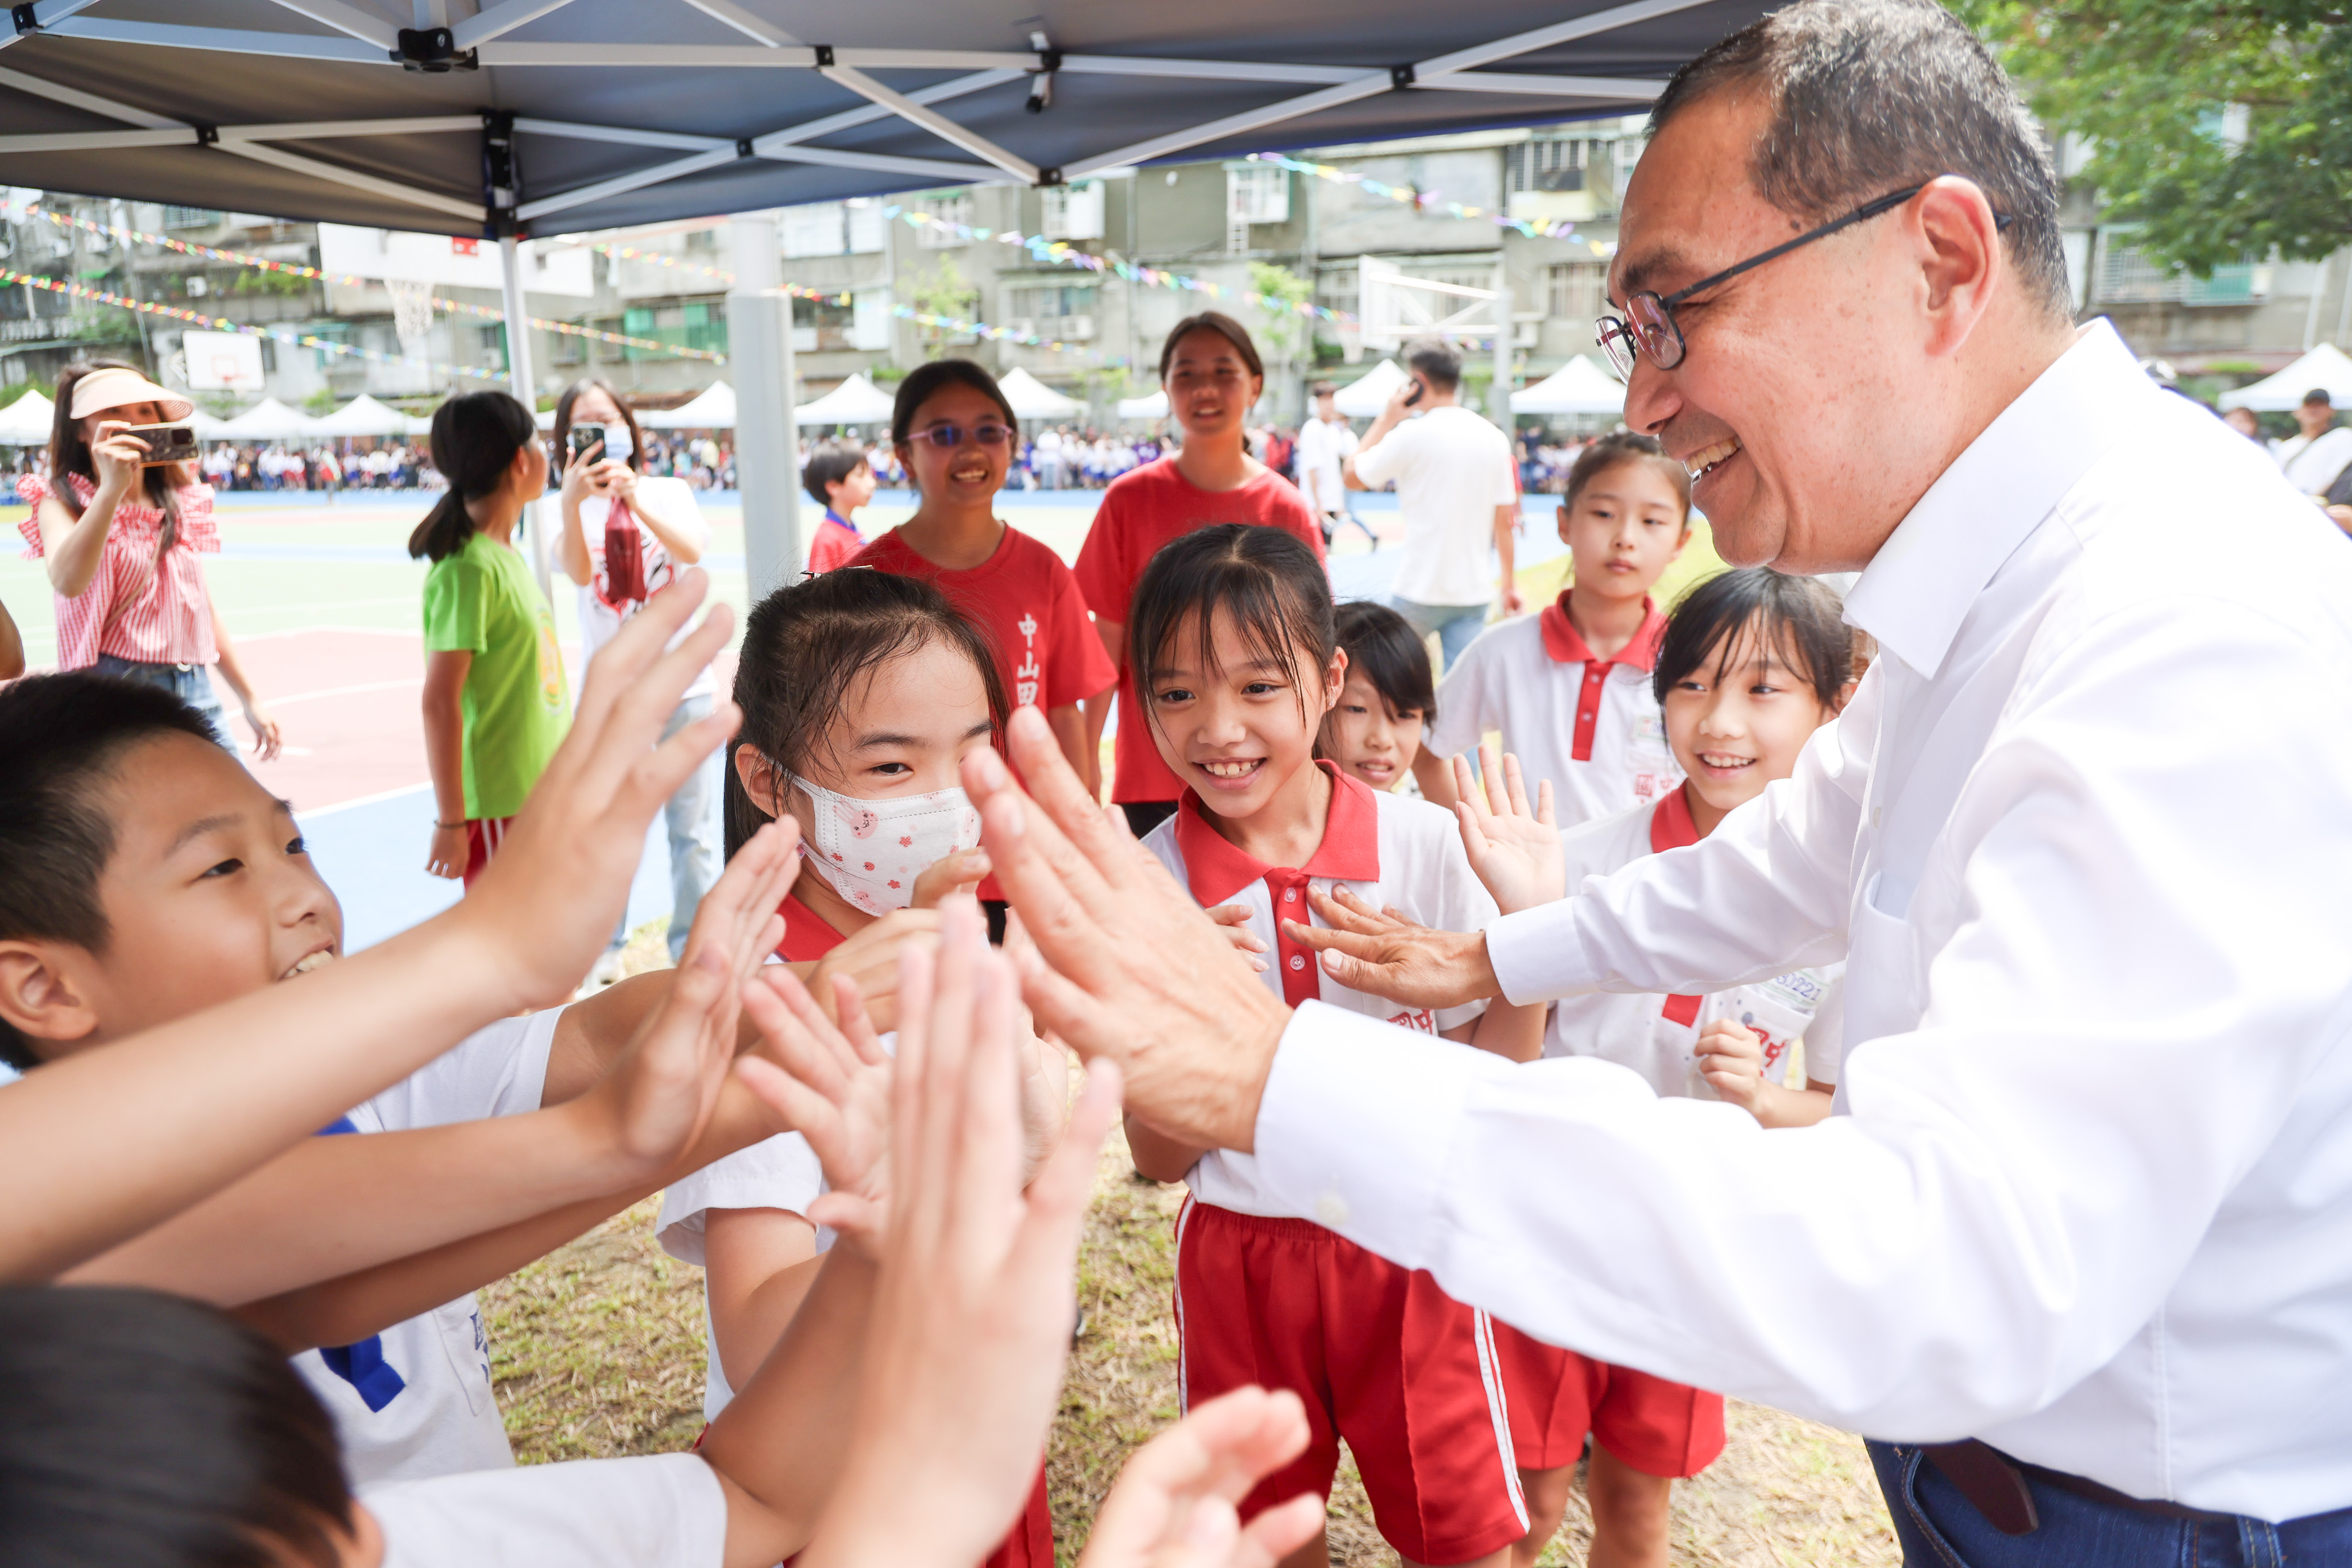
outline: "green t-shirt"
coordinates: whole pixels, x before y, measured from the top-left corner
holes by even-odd
[[[520,553],[477,532],[457,551],[432,565],[423,590],[424,640],[426,652],[467,651],[475,655],[462,693],[464,791],[467,819],[500,819],[518,812],[568,728],[568,691],[550,608]]]

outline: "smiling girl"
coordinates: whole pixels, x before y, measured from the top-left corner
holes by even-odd
[[[1412,774],[1425,724],[1434,719],[1433,675],[1425,642],[1395,610],[1370,601],[1355,601],[1339,606],[1334,616],[1338,643],[1348,660],[1345,682],[1333,710],[1325,718],[1317,745],[1318,753],[1378,791],[1391,790]]]
[[[992,508],[1011,461],[1017,427],[1010,403],[987,371],[969,361],[943,360],[921,365],[901,381],[894,408],[892,443],[920,500],[915,516],[858,553],[849,564],[929,580],[992,643],[999,676],[1012,706],[1041,707],[1075,769],[1088,767],[1081,703],[1109,689],[1117,676],[1087,622],[1086,606],[1070,570],[1051,549],[997,517]]]
[[[1285,530],[1224,524],[1191,533],[1158,552],[1136,591],[1128,654],[1150,701],[1147,730],[1183,792],[1174,813],[1144,843],[1194,896],[1271,960],[1264,981],[1292,1005],[1316,999],[1522,1060],[1536,1054],[1542,1009],[1498,1002],[1419,1013],[1341,986],[1279,927],[1280,919],[1311,921],[1310,891],[1450,929],[1475,929],[1495,917],[1446,811],[1371,788],[1312,754],[1319,724],[1340,697],[1348,672],[1319,558]],[[1382,1534],[1409,1563],[1463,1563],[1499,1558],[1525,1532],[1486,1316],[1445,1297],[1429,1275],[1391,1265],[1284,1205],[1259,1178],[1253,1156],[1184,1145],[1131,1117],[1127,1129],[1139,1173],[1192,1189],[1178,1222],[1177,1312],[1187,1406],[1249,1383],[1297,1390],[1315,1436],[1306,1453],[1260,1485],[1241,1506],[1244,1518],[1307,1489],[1328,1495],[1342,1437],[1356,1458]]]

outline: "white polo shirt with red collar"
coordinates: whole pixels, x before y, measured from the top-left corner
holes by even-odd
[[[1341,885],[1375,908],[1393,906],[1415,923],[1443,930],[1478,930],[1496,918],[1499,911],[1470,867],[1452,813],[1426,802],[1375,790],[1324,761],[1317,763],[1334,782],[1324,839],[1303,868],[1269,867],[1232,844],[1208,821],[1198,795],[1187,789],[1174,814],[1143,841],[1203,907],[1240,904],[1251,910],[1248,929],[1268,946],[1267,986],[1291,1005],[1315,999],[1434,1035],[1481,1016],[1485,1000],[1432,1012],[1401,1009],[1394,1002],[1347,988],[1324,972],[1314,954],[1282,936],[1279,918],[1321,926],[1306,896],[1309,887],[1326,894]],[[1253,1155],[1212,1150],[1187,1173],[1187,1185],[1199,1201],[1259,1217],[1312,1218],[1275,1197],[1260,1181]]]
[[[1667,744],[1662,712],[1650,681],[1667,622],[1646,599],[1646,619],[1631,642],[1607,660],[1598,659],[1567,616],[1565,591],[1552,606],[1492,628],[1465,650],[1437,692],[1437,718],[1428,727],[1424,742],[1442,757],[1474,752],[1483,734],[1500,730],[1505,750],[1517,755],[1533,804],[1539,779],[1552,782],[1558,822],[1564,830],[1655,800],[1671,791],[1683,777]]]
[[[1703,996],[1596,992],[1562,999],[1554,1005],[1545,1030],[1544,1057],[1596,1056],[1638,1072],[1659,1096],[1720,1099],[1697,1069],[1695,1048],[1701,1031],[1719,1019],[1738,1020],[1762,1037],[1765,1079],[1785,1085],[1793,1045],[1801,1039],[1807,1081],[1838,1082],[1841,1070],[1843,963],[1800,969]],[[1639,806],[1563,834],[1562,849],[1571,896],[1591,877],[1606,877],[1644,856],[1696,844],[1699,840],[1685,788],[1675,789],[1653,805]]]

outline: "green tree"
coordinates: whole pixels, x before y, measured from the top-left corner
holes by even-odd
[[[977,314],[978,291],[964,277],[951,254],[941,254],[936,267],[914,275],[909,291],[911,305],[918,313],[969,320]],[[918,323],[918,336],[929,357],[939,356],[953,330]]]
[[[1249,266],[1251,287],[1262,298],[1261,321],[1255,332],[1270,351],[1268,357],[1280,361],[1293,361],[1307,340],[1310,319],[1297,308],[1312,298],[1312,282],[1285,266],[1253,261]]]
[[[2293,0],[1954,0],[1955,8],[1991,42],[2050,131],[2081,135],[2093,150],[2083,176],[2095,183],[2108,217],[2144,225],[2134,243],[2144,251],[2205,277],[2217,266],[2276,251],[2287,259],[2320,259],[2352,240],[2352,14],[2338,4]]]

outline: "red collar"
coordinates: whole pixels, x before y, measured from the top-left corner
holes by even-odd
[[[789,893],[777,909],[786,921],[782,938],[776,950],[777,956],[789,963],[812,962],[821,959],[845,938]],[[815,874],[804,868],[803,874]]]
[[[1687,799],[1689,785],[1685,782],[1659,800],[1653,810],[1650,824],[1650,847],[1654,853],[1696,843],[1700,839]]]
[[[1379,876],[1378,806],[1374,792],[1360,779],[1339,772],[1332,762],[1317,761],[1334,784],[1324,837],[1305,866],[1294,869],[1267,866],[1228,841],[1206,820],[1197,793],[1188,787],[1178,806],[1174,834],[1186,868],[1190,892],[1203,908],[1223,904],[1250,883],[1271,876],[1318,877],[1347,881],[1377,881]]]
[[[1546,606],[1539,615],[1540,632],[1547,653],[1553,661],[1564,664],[1591,664],[1596,657],[1568,615],[1569,591],[1564,590],[1554,603]],[[1645,672],[1653,671],[1666,626],[1666,619],[1645,595],[1643,622],[1630,642],[1602,665],[1622,664]]]

